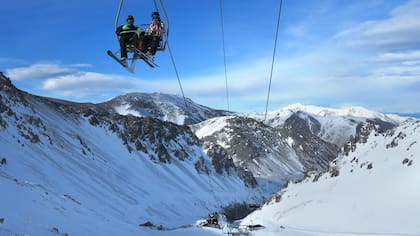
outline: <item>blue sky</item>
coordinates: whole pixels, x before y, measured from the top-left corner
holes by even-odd
[[[284,0],[283,4],[270,98],[268,110],[275,110],[290,104],[297,103],[331,107],[360,106],[379,111],[409,113],[420,112],[420,1],[386,0],[316,0]],[[0,70],[6,73],[19,88],[37,95],[55,97],[80,102],[101,102],[129,92],[160,92],[174,94],[181,93],[168,51],[158,53],[156,59],[160,67],[153,70],[139,61],[134,74],[130,74],[105,54],[108,49],[117,50],[118,45],[114,32],[115,18],[119,1],[78,1],[37,0],[33,1],[8,1],[1,4],[0,17],[3,32],[0,38]],[[274,0],[245,1],[233,0],[223,0],[226,57],[230,111],[265,111],[279,2]],[[227,109],[219,1],[163,0],[169,17],[170,30],[169,41],[185,95],[200,104],[214,108]],[[120,20],[121,24],[128,13],[134,15],[137,23],[147,23],[154,8],[153,1],[125,0]]]

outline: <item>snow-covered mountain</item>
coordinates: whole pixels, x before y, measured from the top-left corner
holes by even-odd
[[[135,116],[144,117],[152,117],[182,125],[188,125],[193,124],[215,117],[230,115],[233,113],[225,111],[212,109],[195,103],[191,100],[177,95],[171,95],[159,93],[129,93],[131,94],[122,95],[103,103],[99,105],[111,112],[116,112],[122,115],[130,114]]]
[[[282,129],[265,125],[264,123],[251,118],[232,116],[211,119],[193,126],[192,129],[198,137],[210,145],[220,145],[234,161],[236,165],[244,168],[254,173],[254,176],[275,180],[283,184],[291,179],[300,179],[303,175],[305,171],[310,169],[325,170],[329,161],[333,160],[338,152],[338,148],[322,140],[318,137],[303,129],[292,125]]]
[[[267,117],[272,122],[277,121],[282,118],[286,117],[290,115],[290,113],[294,113],[299,111],[314,115],[321,117],[340,117],[352,117],[356,119],[358,118],[379,119],[388,122],[393,123],[398,122],[402,122],[407,119],[394,114],[385,114],[370,110],[360,107],[355,106],[345,107],[339,109],[322,107],[309,105],[304,105],[297,103],[285,107],[279,110],[268,113]]]
[[[163,235],[190,235],[197,230],[190,228],[167,232],[152,231],[137,226],[148,221],[166,228],[185,226],[210,212],[234,202],[253,202],[278,191],[283,184],[290,180],[298,181],[313,171],[321,173],[328,170],[330,162],[340,155],[348,154],[356,148],[358,142],[367,142],[370,129],[374,128],[383,133],[395,127],[405,119],[355,108],[346,112],[330,109],[296,105],[270,113],[268,121],[264,122],[261,114],[242,114],[211,109],[174,95],[131,93],[100,104],[78,103],[31,95],[16,88],[9,79],[0,73],[0,190],[0,234],[61,235]],[[208,235],[221,233],[213,230]]]
[[[259,188],[251,174],[234,166],[232,160],[219,155],[209,156],[204,151],[203,143],[195,136],[187,126],[182,126],[151,117],[125,116],[110,112],[94,104],[80,104],[35,96],[16,89],[9,79],[0,74],[0,235],[55,235],[59,234],[78,235],[148,235],[138,225],[148,221],[166,227],[186,225],[207,214],[233,202],[251,201],[255,197],[262,197],[272,193],[273,189]]]
[[[287,180],[299,178],[305,168],[299,161],[298,157],[286,140],[273,128],[253,119],[234,116],[214,118],[192,126],[192,128],[198,137],[206,142],[208,146],[213,145],[217,145],[223,148],[234,161],[237,166],[240,166],[252,172],[256,176],[275,180],[284,184]]]
[[[374,123],[381,126],[385,130],[389,129],[406,119],[392,114],[387,115],[359,107],[352,107],[336,109],[313,106],[306,106],[299,104],[294,104],[268,114],[267,122],[262,123],[263,114],[254,113],[250,114],[235,113],[208,108],[195,103],[189,99],[185,100],[179,96],[156,93],[151,94],[137,93],[132,93],[117,97],[107,102],[97,105],[108,112],[116,112],[122,115],[130,114],[141,117],[152,117],[178,124],[189,124],[199,138],[204,140],[209,145],[221,145],[227,155],[234,159],[235,164],[249,169],[255,175],[268,177],[274,175],[277,180],[282,179],[299,178],[305,171],[310,169],[325,170],[329,161],[335,158],[342,147],[360,133],[360,127],[367,122]]]
[[[420,164],[420,120],[407,120],[394,129],[382,134],[376,131],[374,126],[370,126],[367,133],[369,133],[364,141],[356,143],[354,147],[350,152],[341,154],[331,165],[329,172],[322,174],[313,172],[310,176],[303,181],[295,184],[291,183],[284,189],[273,197],[271,201],[241,221],[243,225],[260,224],[267,228],[254,232],[254,235],[399,235],[420,235],[420,206],[418,202],[420,198]]]
[[[405,118],[390,116],[360,108],[338,110],[311,106],[293,105],[269,114],[269,118],[265,123],[262,119],[262,114],[255,113],[251,114],[235,114],[235,116],[216,117],[191,126],[196,135],[207,143],[214,145],[220,145],[230,157],[234,159],[235,164],[251,171],[256,176],[265,178],[274,179],[280,182],[300,178],[309,170],[325,171],[328,167],[329,162],[336,158],[338,154],[348,142],[358,139],[363,131],[363,127],[369,124],[376,126],[383,132],[392,128]]]
[[[341,148],[348,141],[350,136],[357,135],[358,129],[359,126],[366,122],[373,122],[383,127],[383,129],[388,129],[408,119],[407,117],[403,117],[393,114],[384,114],[366,109],[362,107],[345,107],[338,109],[315,106],[298,104],[294,104],[275,111],[273,111],[268,113],[266,123],[273,127],[281,127],[285,125],[286,120],[294,114],[300,113],[300,117],[307,120],[309,126],[314,126],[312,132],[328,143],[334,144]],[[244,115],[260,120],[264,119],[264,115],[260,113],[249,113]]]
[[[196,104],[190,100],[177,96],[156,93],[152,94],[132,93],[114,98],[115,99],[97,105],[108,112],[116,112],[122,115],[129,114],[140,117],[152,117],[180,124],[189,124],[198,137],[206,142],[207,147],[223,149],[226,155],[234,160],[235,165],[249,170],[256,176],[273,179],[280,183],[291,179],[298,179],[302,177],[305,171],[313,169],[325,170],[329,162],[335,158],[340,150],[352,137],[356,136],[360,125],[373,120],[379,124],[386,124],[385,129],[389,129],[402,120],[399,116],[394,117],[356,107],[340,110],[295,104],[274,112],[269,113],[269,119],[265,124],[260,120],[261,114],[245,114],[216,110]]]

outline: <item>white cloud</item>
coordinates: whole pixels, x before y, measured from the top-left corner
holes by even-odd
[[[348,51],[345,55],[354,57],[352,62],[346,65],[350,70],[342,75],[344,88],[348,88],[354,92],[353,101],[361,100],[360,101],[383,110],[389,111],[412,112],[418,111],[419,107],[417,102],[420,98],[420,94],[418,90],[420,82],[420,1],[409,1],[391,10],[388,18],[379,20],[364,22],[356,26],[338,34],[333,38],[337,41],[337,46]]]
[[[387,19],[366,22],[358,26],[342,32],[336,35],[336,38],[344,41],[346,46],[361,46],[367,48],[381,49],[387,51],[409,50],[418,49],[420,46],[420,1],[414,0],[400,6],[391,11],[391,16]]]
[[[85,68],[90,68],[93,66],[90,64],[73,64],[68,66],[70,67]]]
[[[77,72],[77,73],[61,76],[54,78],[47,79],[42,82],[41,88],[45,90],[53,91],[61,94],[65,96],[80,97],[94,96],[109,91],[122,91],[130,88],[134,85],[127,79],[118,76],[108,75],[98,73],[88,72]]]
[[[76,69],[68,67],[64,67],[60,65],[56,64],[48,63],[41,63],[37,64],[33,64],[28,67],[22,67],[10,69],[6,69],[6,74],[11,78],[18,81],[25,80],[40,79],[42,80],[47,78],[51,78],[59,76],[63,76],[71,74],[77,73]]]
[[[15,81],[26,81],[35,80],[40,81],[40,89],[46,91],[50,94],[66,99],[79,98],[88,98],[91,96],[101,96],[107,93],[120,93],[126,90],[137,87],[131,78],[114,75],[110,75],[92,72],[79,70],[91,67],[89,64],[84,64],[62,65],[54,63],[38,63],[29,66],[9,69],[6,70],[8,77]]]
[[[405,61],[416,60],[420,60],[420,50],[416,50],[407,52],[387,53],[383,53],[378,55],[377,57],[369,59],[372,61],[385,62]]]

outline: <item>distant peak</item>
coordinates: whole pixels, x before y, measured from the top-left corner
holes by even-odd
[[[302,108],[303,106],[304,108],[304,105],[300,103],[293,103],[295,104],[291,104],[283,108],[283,109],[292,110],[298,110]]]
[[[344,107],[340,109],[344,112],[345,112],[349,115],[358,116],[367,116],[376,115],[380,114],[380,113],[366,109],[366,108],[359,106],[347,106],[349,107]]]
[[[155,98],[153,99],[159,98],[164,99],[162,98],[171,99],[179,99],[181,98],[179,95],[162,93],[160,92],[147,93],[137,92],[132,92],[122,95],[121,95],[116,98],[141,98],[145,99],[146,98]]]
[[[282,109],[280,110],[285,110],[293,112],[299,112],[299,111],[308,113],[316,115],[325,115],[329,114],[334,113],[339,110],[336,109],[323,107],[311,105],[304,105],[300,103],[296,103],[285,107]]]
[[[311,105],[303,105],[299,103],[295,103],[285,107],[280,110],[288,110],[293,112],[297,112],[300,111],[316,115],[323,116],[331,115],[336,116],[349,116],[364,117],[371,118],[379,116],[380,116],[384,115],[378,112],[372,111],[360,106],[350,106],[338,108],[330,108]]]
[[[296,113],[301,112],[306,113],[312,115],[324,117],[348,117],[374,119],[378,119],[394,123],[399,123],[406,119],[405,118],[390,114],[386,114],[371,110],[368,109],[361,106],[344,106],[340,108],[330,108],[311,105],[304,105],[300,103],[296,103],[284,107],[278,110],[270,112],[270,117],[288,117],[292,113]]]
[[[295,112],[300,111],[310,111],[323,110],[328,109],[322,107],[311,105],[304,105],[300,103],[294,103],[296,104],[292,104],[285,107],[282,109],[290,110]]]

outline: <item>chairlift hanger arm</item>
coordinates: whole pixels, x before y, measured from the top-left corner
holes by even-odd
[[[162,0],[159,0],[160,6],[164,15],[166,21],[165,22],[165,31],[164,36],[165,34],[164,43],[163,41],[162,46],[161,50],[164,51],[168,41],[169,33],[169,19],[165,8]],[[159,8],[158,5],[157,0],[153,0],[154,2],[155,8],[157,12],[159,12]]]
[[[120,0],[120,2],[117,12],[115,23],[115,30],[117,29],[119,25],[118,20],[119,22],[119,18],[123,3],[123,0]]]

